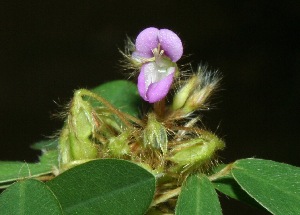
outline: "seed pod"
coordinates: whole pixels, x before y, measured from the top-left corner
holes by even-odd
[[[157,121],[155,115],[152,113],[151,112],[148,116],[148,120],[146,128],[144,130],[143,137],[144,135],[143,142],[144,146],[156,149],[160,149],[164,155],[167,151],[167,145],[168,141],[166,129],[161,123]]]

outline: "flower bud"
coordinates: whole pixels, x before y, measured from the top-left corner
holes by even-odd
[[[215,72],[211,73],[207,71],[207,67],[205,66],[199,66],[197,76],[198,82],[192,93],[190,93],[190,94],[186,100],[185,104],[183,105],[182,110],[185,114],[188,114],[192,112],[200,109],[207,108],[207,101],[208,99],[218,87],[218,85],[220,78],[219,78],[217,73]]]
[[[72,132],[69,135],[70,145],[71,153],[73,160],[77,160],[94,159],[97,157],[98,152],[97,145],[94,143],[88,138],[80,138],[76,136],[76,133]]]
[[[88,102],[83,100],[81,96],[79,95],[80,91],[79,89],[78,91],[76,91],[71,105],[69,118],[68,119],[68,123],[72,128],[78,138],[85,138],[89,137],[92,133],[93,129],[92,108],[92,107]]]
[[[172,105],[172,109],[175,110],[179,109],[183,106],[190,95],[199,84],[200,82],[197,76],[195,75],[188,80],[187,81],[179,90],[175,95],[173,101]]]
[[[119,158],[125,155],[128,155],[130,152],[129,142],[130,142],[129,138],[130,134],[129,131],[126,131],[122,133],[118,136],[116,137],[111,137],[109,140],[109,142],[108,147],[111,154],[115,157]]]
[[[167,150],[167,145],[168,141],[167,134],[165,127],[159,122],[156,119],[155,115],[152,113],[151,112],[148,116],[148,120],[146,128],[144,130],[144,134],[143,143],[145,147],[148,147],[161,150],[163,154],[166,154]]]
[[[72,161],[72,158],[70,148],[70,143],[68,138],[69,134],[69,130],[66,125],[65,127],[64,125],[64,129],[63,127],[59,140],[59,156],[60,166],[62,166]]]
[[[205,107],[205,103],[207,100],[207,99],[211,94],[215,87],[214,85],[208,85],[200,89],[196,90],[187,100],[185,104],[182,109],[184,113],[190,113],[194,111]]]
[[[64,127],[59,140],[60,164],[60,168],[61,170],[65,170],[73,166],[73,164],[78,163],[78,164],[97,157],[98,153],[98,149],[97,145],[92,142],[89,138],[80,138],[75,135],[77,134],[73,132],[68,125]]]
[[[93,159],[97,157],[98,153],[98,149],[97,145],[90,140],[94,128],[92,116],[92,112],[93,108],[88,102],[83,100],[79,94],[80,90],[75,92],[71,105],[68,117],[60,137],[60,159],[61,165],[66,165],[70,162],[78,160],[84,160]]]
[[[217,150],[221,150],[225,147],[225,143],[215,135],[210,133],[208,133],[196,138],[188,141],[173,148],[170,154],[169,160],[176,163],[173,170],[180,171],[183,167],[190,168],[196,167],[200,166],[210,160],[214,155]]]

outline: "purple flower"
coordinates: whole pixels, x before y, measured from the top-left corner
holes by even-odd
[[[135,45],[137,50],[132,54],[132,58],[136,61],[142,64],[139,76],[138,77],[138,91],[142,98],[150,103],[154,103],[159,101],[164,98],[167,94],[172,84],[177,67],[176,63],[181,57],[183,52],[183,48],[182,43],[179,37],[173,32],[167,29],[159,29],[151,27],[144,30],[137,36]]]

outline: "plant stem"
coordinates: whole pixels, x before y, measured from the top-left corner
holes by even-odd
[[[56,176],[52,175],[43,175],[45,176],[40,176],[34,179],[36,179],[42,181],[48,181],[54,178]]]
[[[231,163],[229,164],[220,171],[208,177],[210,181],[212,181],[217,180],[217,179],[227,175],[231,170],[232,168],[233,163]]]
[[[141,120],[137,118],[132,116],[132,115],[122,112],[123,115],[127,118],[141,127],[145,127],[145,123]]]
[[[159,118],[162,118],[163,117],[165,113],[165,109],[166,105],[165,102],[165,98],[163,98],[163,99],[155,103],[154,104],[154,111]]]
[[[178,188],[168,191],[163,194],[157,198],[152,202],[151,206],[155,206],[166,201],[171,198],[179,195],[181,190],[181,187],[178,187]]]

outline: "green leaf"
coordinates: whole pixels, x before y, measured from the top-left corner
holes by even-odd
[[[100,85],[100,86],[93,89],[92,91],[97,94],[104,98],[117,108],[122,111],[136,117],[138,117],[139,113],[139,107],[142,101],[138,93],[136,84],[133,83],[128,81],[122,80],[118,80],[110,82]],[[93,106],[98,105],[100,104],[97,102],[92,102]]]
[[[258,208],[263,209],[256,201],[245,192],[235,180],[230,173],[229,175],[219,178],[218,179],[213,181],[213,184],[215,188],[216,189],[222,193],[230,197],[239,201],[241,201]]]
[[[176,207],[176,214],[181,215],[188,214],[186,215],[195,214],[213,214],[215,215],[222,214],[220,203],[216,192],[212,184],[209,180],[205,175],[190,175],[185,183],[182,188],[181,194],[179,196],[178,201]]]
[[[59,203],[54,195],[45,184],[37,180],[29,179],[30,180],[21,181],[14,184],[4,191],[0,196],[0,215],[16,215],[33,214],[54,215],[58,215],[63,214]]]
[[[88,162],[84,164],[75,167],[63,173],[47,183],[60,202],[65,213],[68,214],[88,214],[102,214],[123,214],[144,214],[147,210],[153,199],[155,188],[155,177],[150,173],[137,165],[127,161],[112,159],[101,159]]]
[[[279,215],[289,215],[300,214],[300,168],[286,164],[268,160],[256,159],[243,159],[237,161],[233,164],[232,175],[241,187],[251,196],[271,213]]]
[[[30,146],[32,149],[39,150],[56,150],[58,146],[58,139],[52,139],[50,140],[43,140],[36,143]]]
[[[0,161],[0,183],[4,188],[9,183],[19,179],[31,178],[51,173],[53,169],[54,166],[58,166],[58,152],[53,150],[51,151],[45,152],[40,158],[40,162],[36,163],[28,163],[16,161]]]

